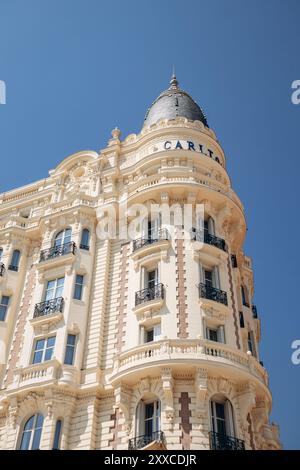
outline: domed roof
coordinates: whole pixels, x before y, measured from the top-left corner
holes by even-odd
[[[198,104],[193,100],[189,94],[179,88],[178,82],[174,72],[171,79],[169,88],[161,93],[148,110],[145,117],[144,124],[145,125],[149,126],[161,119],[174,119],[179,116],[184,117],[192,121],[200,121],[207,127],[209,127],[204,113]]]

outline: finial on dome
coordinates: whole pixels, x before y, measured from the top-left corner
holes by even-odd
[[[173,70],[170,82],[171,87],[174,88],[178,88],[178,83],[175,72],[175,68],[173,65]]]

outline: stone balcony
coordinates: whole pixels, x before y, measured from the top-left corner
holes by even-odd
[[[56,383],[61,373],[61,366],[58,360],[52,358],[52,360],[37,364],[30,364],[29,366],[17,368],[14,372],[13,380],[12,384],[9,385],[8,389],[24,389],[29,388],[33,386],[44,385],[50,383]]]
[[[189,339],[185,340],[175,339],[165,339],[141,345],[124,352],[115,358],[113,371],[110,379],[113,385],[121,380],[130,385],[146,375],[159,375],[161,367],[170,366],[175,370],[183,367],[187,370],[197,367],[202,367],[212,371],[220,373],[221,369],[227,375],[237,379],[249,380],[255,378],[264,385],[267,385],[268,380],[267,373],[255,358],[245,353],[233,348],[226,344],[200,339]]]
[[[50,384],[62,385],[71,387],[75,387],[79,384],[80,374],[78,370],[75,366],[63,365],[55,357],[51,360],[36,364],[31,364],[25,367],[22,367],[15,369],[12,383],[7,387],[10,391],[34,388],[40,386],[44,386]]]

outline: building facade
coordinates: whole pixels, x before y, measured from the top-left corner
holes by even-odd
[[[223,150],[201,109],[191,97],[180,89],[174,74],[168,89],[159,96],[148,110],[142,130],[121,140],[119,130],[115,128],[106,148],[100,151],[82,151],[66,158],[43,180],[0,195],[0,449],[191,449],[281,449],[277,426],[269,423],[272,400],[268,385],[268,374],[259,358],[260,320],[253,302],[253,277],[251,261],[243,252],[246,225],[242,203],[231,187]],[[134,220],[134,209],[138,203],[148,209],[154,205],[179,208],[191,207],[192,226],[188,231],[171,210],[168,221],[149,211],[136,226],[139,233],[134,239],[123,232]],[[117,221],[116,230],[111,231],[111,213]],[[204,208],[203,217],[198,217],[197,207]],[[106,229],[110,231],[108,238],[101,235]]]

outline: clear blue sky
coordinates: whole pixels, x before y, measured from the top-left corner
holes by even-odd
[[[160,92],[167,87],[173,63],[181,85],[204,107],[210,125],[217,133],[227,155],[227,163],[234,187],[245,205],[248,223],[247,253],[253,257],[255,273],[255,299],[262,322],[261,356],[269,372],[274,401],[272,419],[280,424],[284,448],[300,448],[299,366],[292,365],[290,344],[295,339],[300,339],[299,284],[299,151],[300,105],[291,105],[291,82],[300,78],[299,58],[300,30],[299,26],[300,4],[298,0],[259,0],[250,2],[234,0],[125,0],[0,0],[0,80],[5,80],[7,88],[7,104],[0,107],[0,152],[1,160],[0,193],[44,177],[65,157],[82,149],[98,150],[106,145],[111,129],[118,125],[123,136],[140,130],[147,107]]]

